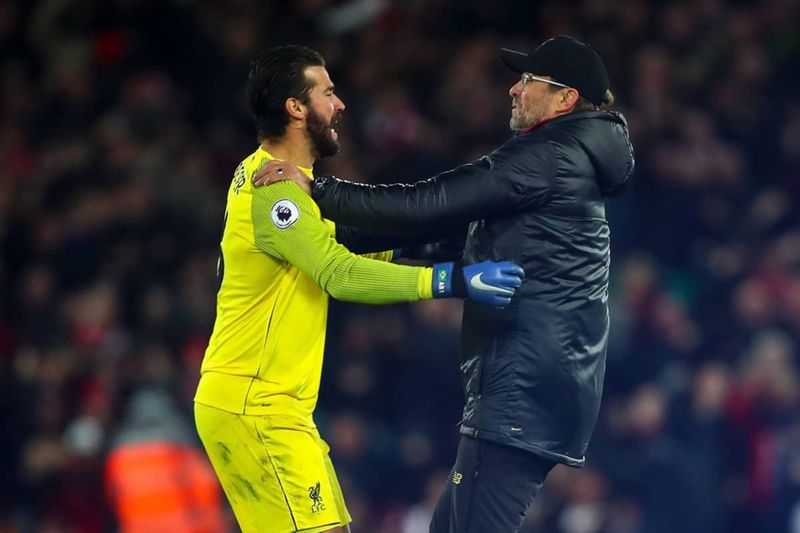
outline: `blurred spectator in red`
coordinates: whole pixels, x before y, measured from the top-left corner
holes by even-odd
[[[130,400],[127,414],[120,423],[118,432],[112,439],[105,467],[105,482],[107,494],[122,533],[150,533],[158,531],[174,533],[218,533],[226,530],[226,520],[223,511],[222,494],[215,476],[203,453],[199,450],[193,432],[164,391],[144,389],[135,394]]]

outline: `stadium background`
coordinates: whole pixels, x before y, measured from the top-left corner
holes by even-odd
[[[800,4],[797,0],[660,2],[387,0],[261,2],[165,0],[60,0],[27,2],[0,0],[0,408],[0,532],[114,532],[126,473],[114,477],[114,454],[144,443],[192,452],[197,444],[191,422],[191,400],[214,311],[216,257],[225,190],[237,163],[256,143],[243,89],[249,60],[263,46],[287,42],[303,43],[322,51],[347,108],[340,132],[343,152],[316,169],[376,182],[423,178],[485,153],[507,138],[512,73],[501,67],[496,50],[501,46],[528,48],[552,34],[569,33],[591,41],[607,62],[620,109],[630,122],[638,162],[634,186],[608,205],[613,235],[612,329],[604,404],[585,470],[555,469],[526,521],[525,532],[606,533],[699,532],[800,532],[800,230],[800,90]],[[457,375],[458,304],[442,301],[412,306],[370,307],[333,304],[318,422],[330,445],[354,518],[353,532],[412,533],[427,531],[428,513],[454,456],[462,398]],[[164,464],[140,465],[154,488]],[[208,495],[207,480],[195,483]]]

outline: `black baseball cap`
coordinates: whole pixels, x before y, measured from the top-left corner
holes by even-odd
[[[531,53],[527,53],[505,48],[501,48],[501,59],[510,68],[518,73],[528,72],[535,75],[552,77],[556,81],[576,89],[579,94],[595,105],[600,105],[609,86],[608,74],[601,58],[591,46],[572,37],[564,35],[559,35],[544,42]]]

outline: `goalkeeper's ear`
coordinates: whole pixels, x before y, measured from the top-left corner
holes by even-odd
[[[302,101],[297,98],[292,97],[286,99],[284,104],[285,110],[290,119],[296,121],[303,121],[307,118],[308,108]]]

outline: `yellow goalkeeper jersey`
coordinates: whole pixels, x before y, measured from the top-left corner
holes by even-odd
[[[316,405],[322,368],[329,295],[341,300],[378,304],[414,301],[431,298],[431,269],[390,264],[391,252],[357,256],[335,240],[335,224],[322,218],[317,204],[295,184],[287,181],[264,187],[253,187],[251,179],[256,170],[273,157],[260,147],[236,168],[228,193],[218,272],[220,279],[214,328],[202,363],[200,380],[195,397],[196,402],[239,414],[287,414],[310,418]],[[303,169],[310,177],[312,169]]]

